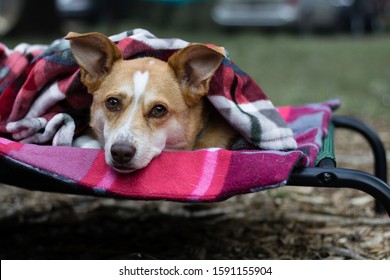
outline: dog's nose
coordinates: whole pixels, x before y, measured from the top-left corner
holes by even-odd
[[[111,150],[111,154],[114,161],[119,164],[126,164],[130,162],[134,156],[136,149],[133,145],[126,143],[117,143],[112,145]]]

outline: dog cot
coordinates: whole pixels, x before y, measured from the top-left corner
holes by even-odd
[[[78,194],[130,199],[165,200],[184,202],[211,202],[224,200],[235,195],[255,192],[288,185],[336,188],[354,188],[370,194],[377,200],[377,212],[385,210],[390,216],[390,188],[387,182],[387,164],[384,146],[375,132],[363,123],[353,118],[334,115],[329,123],[328,133],[323,136],[320,150],[306,148],[318,145],[312,141],[316,138],[310,136],[313,127],[308,127],[297,135],[298,151],[281,152],[277,151],[230,151],[219,149],[208,149],[193,151],[165,152],[145,169],[136,174],[124,175],[116,174],[105,165],[103,152],[99,150],[68,147],[44,146],[14,142],[4,138],[0,138],[0,182],[32,190]],[[337,168],[336,164],[333,143],[334,128],[347,128],[362,134],[368,141],[374,154],[374,175],[358,170]],[[307,111],[313,104],[289,108],[290,111]],[[303,121],[307,116],[311,117],[310,113],[299,116]],[[298,139],[303,136],[304,140]],[[313,163],[308,163],[313,159]]]
[[[211,81],[208,97],[212,103],[229,122],[256,145],[258,149],[249,149],[244,145],[235,150],[207,149],[192,151],[164,152],[143,169],[128,175],[118,174],[105,164],[104,151],[97,149],[83,149],[69,146],[77,129],[88,123],[88,113],[91,97],[80,82],[77,64],[73,57],[67,41],[59,40],[48,46],[21,44],[12,51],[0,44],[1,71],[0,84],[0,182],[33,190],[68,193],[141,200],[166,200],[182,202],[211,202],[223,200],[235,195],[255,192],[290,185],[324,187],[343,187],[359,189],[375,197],[386,211],[390,216],[390,188],[387,182],[387,166],[385,150],[376,133],[357,120],[333,115],[333,110],[339,106],[339,100],[332,100],[321,103],[274,108],[257,84],[230,60],[228,53]],[[374,153],[375,171],[373,175],[356,170],[336,168],[333,147],[333,129],[340,127],[349,128],[361,133],[369,142]],[[176,51],[189,43],[179,39],[161,39],[141,28],[109,37],[116,43],[125,59],[148,56],[152,56],[166,60]],[[52,142],[53,146],[30,144],[25,142],[46,144]]]

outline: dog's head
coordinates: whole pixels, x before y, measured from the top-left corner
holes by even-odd
[[[152,159],[164,150],[191,149],[195,142],[204,122],[202,97],[208,93],[210,80],[222,61],[224,55],[222,49],[214,48],[199,44],[190,45],[171,56],[168,62],[149,57],[130,60],[123,60],[120,50],[110,39],[99,33],[78,34],[70,32],[66,37],[70,42],[72,52],[80,67],[81,80],[93,96],[90,124],[104,145],[106,162],[119,172],[130,172],[147,166]]]

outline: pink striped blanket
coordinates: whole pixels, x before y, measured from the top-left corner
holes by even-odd
[[[36,173],[48,174],[69,188],[64,192],[88,193],[108,197],[118,197],[132,199],[155,200],[167,200],[185,202],[193,201],[202,202],[220,201],[238,194],[249,193],[282,186],[286,183],[291,172],[296,168],[314,165],[323,138],[326,134],[333,109],[339,105],[339,101],[331,101],[323,103],[299,106],[278,108],[279,112],[293,132],[299,149],[290,151],[250,150],[232,151],[221,149],[205,149],[193,151],[164,152],[158,157],[154,159],[148,167],[130,175],[122,175],[111,170],[105,163],[103,150],[85,149],[62,146],[46,146],[16,142],[5,138],[0,138],[0,159],[10,162],[14,169],[13,176],[17,175],[18,168],[22,173],[26,169]],[[59,191],[58,184],[52,184],[48,190],[54,192]],[[6,182],[13,182],[12,178],[7,178]]]

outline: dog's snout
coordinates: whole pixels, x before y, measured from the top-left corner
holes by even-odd
[[[111,154],[114,161],[119,164],[127,164],[131,161],[135,154],[136,150],[136,149],[133,145],[126,143],[117,143],[111,146]]]

